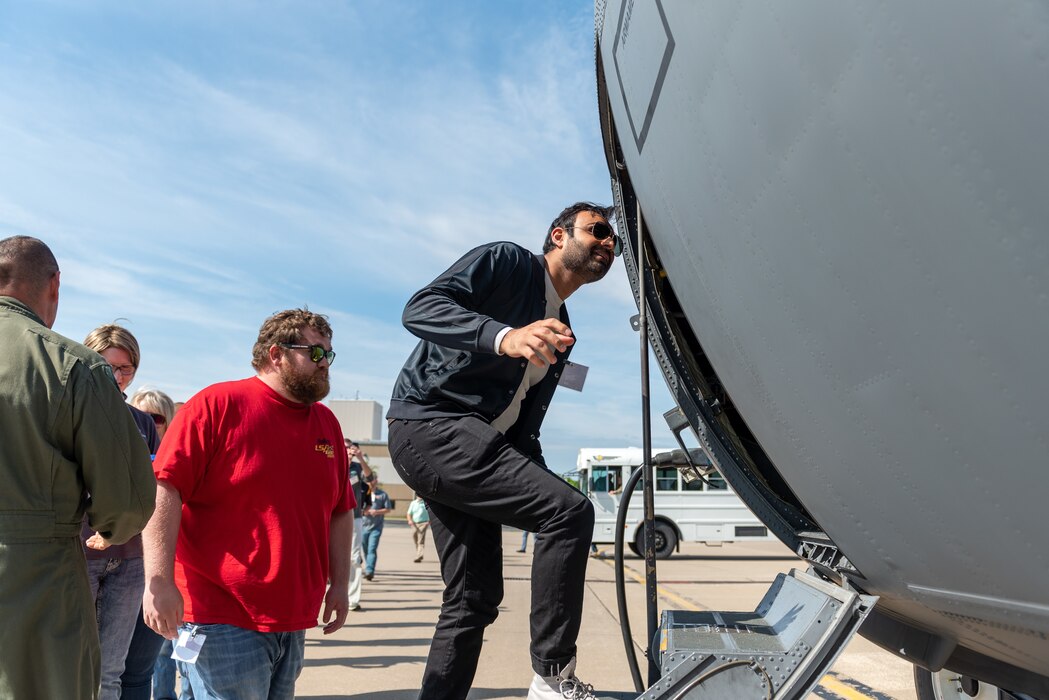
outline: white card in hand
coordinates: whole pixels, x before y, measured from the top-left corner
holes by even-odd
[[[181,628],[177,642],[173,647],[171,658],[180,661],[192,664],[196,662],[202,647],[206,639],[206,635],[197,632],[197,626]]]
[[[566,361],[561,371],[561,375],[558,383],[566,388],[582,392],[588,370],[587,366],[572,362]]]

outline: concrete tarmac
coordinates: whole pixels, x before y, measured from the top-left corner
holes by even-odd
[[[428,538],[423,562],[413,563],[415,552],[407,526],[400,522],[388,522],[382,538],[374,581],[365,581],[360,612],[350,612],[346,627],[327,637],[317,628],[307,633],[305,666],[297,685],[297,698],[365,698],[377,700],[408,700],[416,697],[443,590],[435,550]],[[681,553],[657,563],[660,609],[752,611],[778,573],[805,566],[778,542],[751,542],[712,547],[700,544],[683,544]],[[522,535],[517,529],[503,529],[505,593],[498,620],[488,630],[470,699],[525,698],[532,675],[528,656],[529,633],[531,537],[526,554],[517,553]],[[580,637],[578,675],[603,695],[619,698],[636,698],[624,650],[615,597],[614,574],[611,559],[592,558],[588,566],[584,616]],[[910,665],[857,635],[811,697],[827,700],[916,700]],[[627,592],[632,636],[644,677],[646,627],[643,578],[644,562],[628,554]]]

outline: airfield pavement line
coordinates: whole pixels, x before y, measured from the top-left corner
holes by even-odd
[[[705,609],[669,590],[663,586],[657,584],[657,594],[662,598],[677,605],[693,611],[702,611]],[[641,585],[645,585],[645,578],[628,565],[624,565],[624,569],[625,575],[629,577]],[[605,556],[594,557],[594,559],[608,565],[614,573],[615,563],[614,557],[610,559],[607,555]]]

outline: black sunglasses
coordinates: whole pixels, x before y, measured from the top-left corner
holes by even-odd
[[[280,343],[279,346],[288,349],[300,349],[309,350],[309,358],[312,362],[317,363],[322,359],[326,359],[330,367],[334,360],[337,354],[332,350],[326,350],[322,345],[307,345],[284,343]]]
[[[156,426],[165,425],[167,421],[166,417],[164,415],[155,413],[148,413],[153,420]]]
[[[580,228],[587,231],[597,240],[602,241],[610,237],[613,237],[614,247],[614,255],[619,256],[622,251],[620,238],[611,225],[606,222],[598,222],[579,227],[571,226],[568,228]]]

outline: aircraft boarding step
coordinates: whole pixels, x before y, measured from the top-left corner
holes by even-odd
[[[793,570],[787,574],[780,574],[754,612],[717,612],[665,611],[662,615],[658,636],[658,661],[663,677],[636,700],[802,700],[814,688],[857,630],[877,600],[876,596],[863,595],[825,581],[810,573]]]

